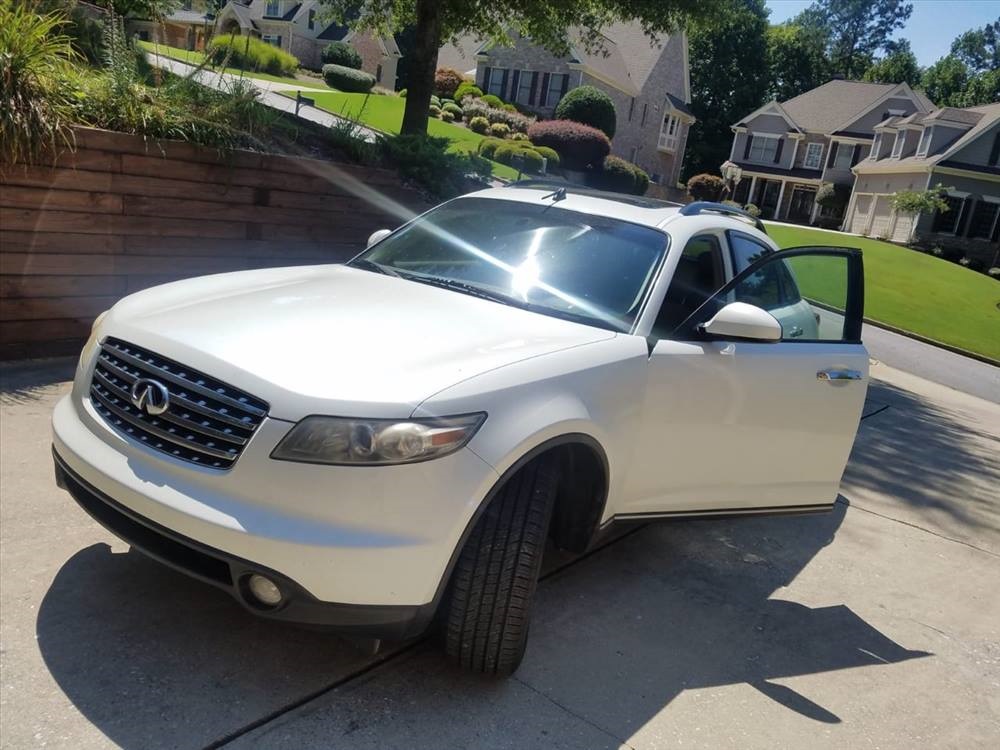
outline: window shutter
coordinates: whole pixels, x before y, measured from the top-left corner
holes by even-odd
[[[501,82],[500,91],[499,97],[504,100],[508,99],[507,92],[507,88],[509,73],[509,69],[503,69],[502,74]]]
[[[531,105],[535,105],[540,73],[536,71],[532,73],[531,85],[528,104]]]
[[[836,158],[837,153],[840,144],[834,141],[831,146],[829,155],[827,163],[828,168],[832,167]]]
[[[491,81],[492,73],[492,68],[488,66],[484,67],[483,88],[484,93],[488,93]]]
[[[776,164],[780,162],[782,154],[784,139],[779,137],[777,148],[775,153],[774,162]]]
[[[548,90],[550,74],[547,72],[542,75],[540,96],[539,99],[539,105],[543,107],[547,106]]]
[[[635,97],[631,97],[628,115],[628,121],[631,122],[633,115],[635,103]]]
[[[861,149],[862,148],[861,144],[855,144],[853,151],[851,162],[852,167],[856,165],[860,159]]]
[[[1000,161],[1000,130],[995,135],[989,159],[989,166],[997,166]]]
[[[510,101],[517,101],[521,71],[516,69],[515,69],[512,76],[510,94]]]
[[[561,101],[561,98],[567,93],[568,87],[569,75],[564,73],[562,80],[562,84],[559,97]]]
[[[751,133],[747,132],[744,134],[746,139],[743,157],[746,160],[749,156],[752,144],[752,139],[753,137]]]

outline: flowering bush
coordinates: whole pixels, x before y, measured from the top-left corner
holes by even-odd
[[[434,91],[437,96],[451,98],[455,95],[457,88],[462,84],[464,80],[460,73],[454,70],[445,68],[441,68],[436,71],[434,81]]]
[[[687,180],[687,191],[690,196],[696,200],[705,201],[718,201],[725,184],[721,177],[708,173],[696,174]]]
[[[507,138],[510,133],[510,127],[503,123],[494,123],[490,125],[489,131],[491,136],[498,138]]]
[[[602,131],[586,125],[566,120],[550,120],[533,123],[528,129],[528,135],[531,142],[539,146],[546,146],[555,150],[559,155],[562,165],[569,169],[581,170],[593,165],[601,165],[610,152],[610,141]]]
[[[469,129],[476,133],[485,134],[489,128],[490,124],[486,117],[476,116],[469,119]]]

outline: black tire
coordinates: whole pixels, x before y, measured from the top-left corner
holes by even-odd
[[[461,553],[452,577],[443,624],[445,652],[464,668],[481,673],[503,676],[512,674],[521,663],[527,643],[531,606],[540,570],[556,488],[556,475],[548,461],[536,460],[527,464],[509,479],[492,500],[474,528]]]

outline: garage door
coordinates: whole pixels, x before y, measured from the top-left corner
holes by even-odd
[[[868,236],[879,238],[888,236],[890,221],[892,214],[889,196],[880,195],[876,197],[874,204],[874,214]]]
[[[859,195],[856,199],[855,205],[850,224],[849,231],[858,234],[863,234],[867,226],[868,218],[872,202],[872,196],[868,195]]]
[[[910,233],[914,222],[915,215],[908,213],[899,213],[896,217],[895,225],[893,229],[891,239],[895,242],[904,243],[908,241],[910,237]]]

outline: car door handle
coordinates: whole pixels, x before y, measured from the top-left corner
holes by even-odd
[[[860,371],[851,369],[828,369],[819,371],[815,374],[818,380],[827,382],[851,380],[861,380],[863,376]]]

